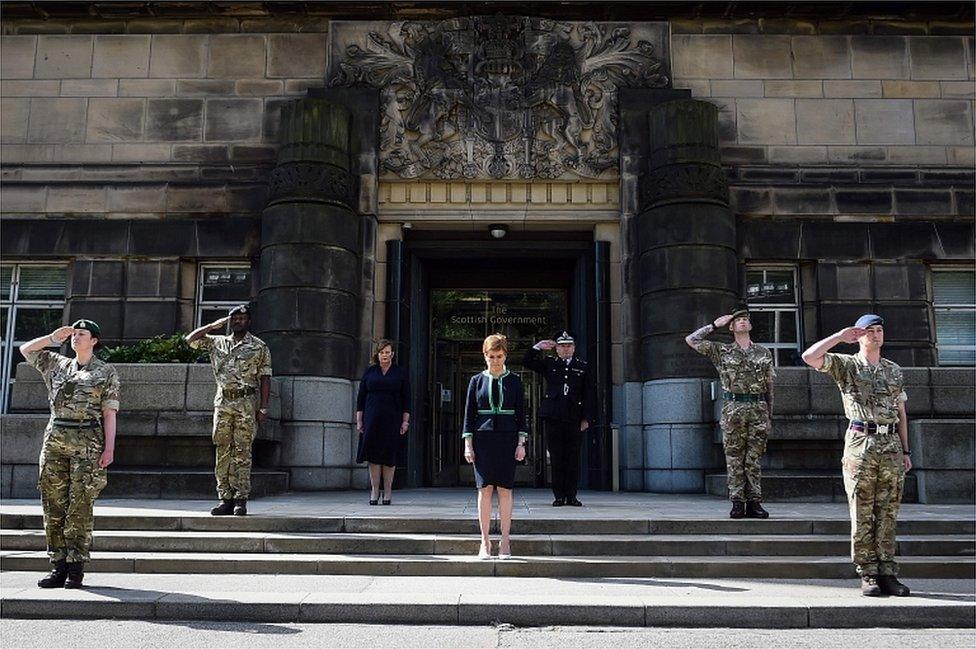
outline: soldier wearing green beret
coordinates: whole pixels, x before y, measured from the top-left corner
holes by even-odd
[[[19,349],[27,362],[41,373],[48,392],[51,416],[45,430],[39,462],[39,481],[48,554],[55,567],[49,575],[38,582],[41,588],[80,588],[84,577],[84,563],[88,561],[94,520],[93,504],[107,483],[107,467],[113,462],[116,430],[116,415],[119,408],[120,383],[116,369],[94,356],[94,349],[101,335],[99,326],[91,320],[81,319],[72,324],[23,344]],[[43,349],[48,346],[59,346],[69,339],[76,357],[72,358]]]
[[[721,418],[721,425],[726,458],[729,497],[732,502],[731,518],[768,518],[769,514],[762,506],[761,471],[760,463],[771,426],[774,369],[772,355],[768,349],[751,341],[750,334],[752,327],[748,309],[742,308],[729,315],[723,316],[686,337],[686,343],[693,349],[711,360],[718,370],[724,397]],[[719,343],[705,340],[705,336],[726,325],[735,337],[732,343]]]
[[[270,353],[266,344],[250,333],[250,311],[246,304],[230,309],[228,316],[199,328],[187,335],[186,340],[192,347],[209,351],[217,388],[214,403],[213,441],[216,447],[215,472],[218,496],[221,502],[211,510],[211,515],[247,515],[246,507],[251,487],[252,448],[258,423],[267,420],[272,370]],[[207,333],[224,328],[229,321],[232,331],[231,335],[215,335]]]

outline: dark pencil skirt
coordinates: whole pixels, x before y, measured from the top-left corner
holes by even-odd
[[[473,438],[473,444],[475,455],[474,469],[477,489],[489,485],[510,489],[514,487],[516,466],[515,453],[517,448],[519,435],[517,431],[503,432],[489,430],[475,432]]]

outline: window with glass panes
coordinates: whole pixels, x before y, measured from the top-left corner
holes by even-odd
[[[232,307],[249,302],[251,294],[251,272],[250,265],[246,263],[234,264],[204,264],[200,266],[197,295],[196,326],[212,322],[227,315],[228,310]]]
[[[37,264],[0,264],[0,357],[2,361],[0,372],[0,383],[2,390],[0,397],[0,411],[7,412],[13,384],[16,378],[16,365],[24,360],[18,347],[25,342],[51,332],[63,324],[67,267],[63,265]]]
[[[776,366],[789,366],[797,364],[800,357],[799,304],[796,271],[795,267],[748,267],[746,271],[746,296],[750,311],[752,326],[751,339],[771,350]]]
[[[972,269],[933,269],[932,276],[934,310],[938,359],[939,365],[976,365],[976,294],[976,272]]]

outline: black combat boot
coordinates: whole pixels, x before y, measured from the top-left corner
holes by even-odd
[[[733,519],[741,519],[745,517],[745,504],[740,501],[733,501],[731,510],[729,516]]]
[[[233,514],[236,516],[247,516],[247,499],[245,498],[243,499],[237,499],[234,501]]]
[[[67,565],[65,560],[60,560],[54,563],[54,566],[50,574],[38,581],[37,585],[42,588],[56,588],[64,586],[68,573]]]
[[[910,595],[910,589],[899,581],[894,575],[880,575],[876,578],[881,590],[884,594],[900,597],[906,597]]]
[[[222,499],[221,504],[215,507],[211,511],[211,515],[217,516],[224,515],[231,515],[234,511],[234,500]]]
[[[769,513],[762,507],[760,501],[750,501],[746,503],[745,516],[750,518],[765,519],[769,517]]]
[[[861,575],[861,590],[863,596],[874,597],[882,596],[882,591],[878,583],[878,579],[876,575]]]
[[[64,584],[64,588],[69,589],[74,589],[81,588],[84,576],[84,564],[81,562],[73,562],[67,564],[67,579]]]

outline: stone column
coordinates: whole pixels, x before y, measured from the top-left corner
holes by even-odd
[[[728,206],[726,177],[719,158],[717,107],[698,100],[682,99],[658,104],[650,109],[648,166],[641,181],[640,211],[636,220],[640,292],[640,326],[645,465],[645,490],[663,492],[704,492],[706,472],[722,464],[711,434],[714,426],[711,379],[716,373],[709,362],[688,348],[683,339],[691,331],[723,313],[730,313],[737,300],[736,222]]]
[[[325,99],[305,98],[287,105],[282,109],[281,148],[269,182],[269,203],[263,213],[256,332],[270,346],[281,404],[282,465],[289,468],[291,489],[348,488],[351,484],[354,439],[352,429],[353,383],[360,366],[362,242],[361,216],[357,213],[358,195],[352,164],[356,152],[352,151],[353,114],[344,104]]]

